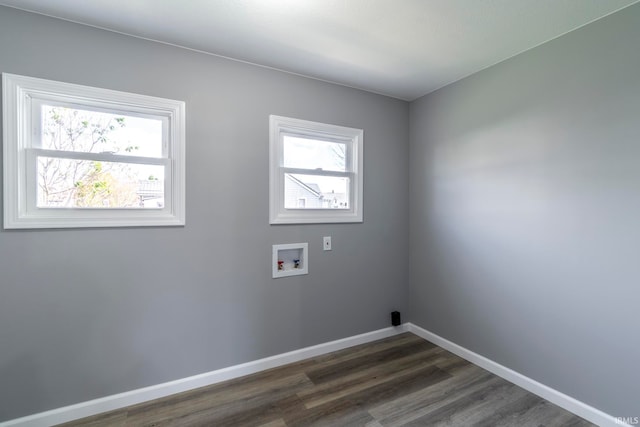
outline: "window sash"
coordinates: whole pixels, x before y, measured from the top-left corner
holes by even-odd
[[[296,211],[297,212],[311,212],[309,211],[321,212],[332,211],[330,212],[343,211],[348,211],[352,210],[351,203],[351,195],[354,191],[355,185],[354,179],[351,177],[349,180],[348,192],[349,196],[349,207],[336,209],[337,208],[324,208],[296,207],[294,208],[290,207],[286,207],[284,203],[285,191],[285,172],[280,177],[283,184],[281,188],[280,195],[283,201],[283,205],[282,208],[284,212]]]
[[[100,210],[109,212],[124,211],[150,211],[150,209],[111,207],[98,208],[55,207],[42,207],[37,205],[38,195],[38,175],[37,170],[39,157],[51,157],[74,160],[101,161],[115,163],[125,163],[161,166],[165,166],[164,193],[164,208],[154,209],[156,211],[167,213],[172,205],[172,195],[170,189],[172,185],[172,180],[169,168],[171,165],[170,159],[163,159],[143,157],[126,156],[98,153],[73,152],[30,148],[24,150],[26,154],[25,158],[27,175],[26,178],[26,209],[30,212],[50,210],[61,211],[75,211],[79,210],[88,211],[92,211]]]
[[[346,147],[345,158],[345,172],[353,172],[356,168],[354,162],[353,149],[353,138],[341,138],[333,136],[327,136],[323,135],[323,132],[315,132],[300,130],[293,131],[285,128],[280,130],[278,141],[278,148],[279,166],[284,168],[284,158],[285,150],[284,137],[286,136],[296,138],[307,139],[313,141],[323,141],[341,144]]]
[[[32,137],[28,139],[29,147],[24,148],[39,148],[43,147],[42,136],[43,131],[42,126],[43,119],[42,114],[42,108],[44,105],[64,107],[77,110],[98,112],[124,116],[159,120],[162,122],[162,139],[161,144],[162,158],[169,157],[170,149],[169,145],[170,137],[170,117],[160,114],[152,114],[146,109],[132,107],[128,105],[124,108],[120,105],[104,101],[84,100],[80,102],[69,96],[52,94],[48,94],[40,97],[36,96],[32,97],[30,109],[31,113],[31,123]]]
[[[282,209],[286,211],[335,211],[335,209],[323,208],[287,208],[284,206],[285,194],[285,174],[293,174],[312,175],[322,177],[331,177],[348,178],[349,180],[348,192],[349,196],[349,205],[351,205],[351,196],[355,190],[356,181],[355,180],[356,176],[355,173],[349,172],[344,172],[324,171],[309,169],[288,168],[282,167],[280,170],[279,178],[280,182],[280,197],[283,202]]]
[[[271,224],[354,223],[363,221],[363,130],[359,129],[292,118],[280,116],[270,115],[270,122],[270,169],[269,180],[270,196],[269,200],[270,208],[269,220]],[[349,180],[348,191],[348,209],[306,208],[285,208],[285,182],[287,173],[331,178],[345,178]],[[285,145],[284,141],[285,137],[289,137],[338,143],[345,145],[345,167],[343,171],[337,171],[299,167],[284,166]]]
[[[184,226],[185,219],[185,103],[177,100],[11,74],[2,73],[3,131],[3,220],[5,229],[79,228],[87,227]],[[38,208],[34,206],[38,198],[37,173],[39,156],[82,161],[101,161],[125,164],[137,164],[164,168],[164,185],[165,207],[158,209],[104,208]],[[42,135],[42,104],[54,106],[64,106],[81,110],[103,112],[125,117],[147,118],[161,121],[161,134],[156,133],[153,142],[155,150],[147,152],[116,153],[74,152],[51,150],[44,150]]]

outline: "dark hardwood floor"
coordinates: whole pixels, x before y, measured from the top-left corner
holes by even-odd
[[[69,426],[257,426],[270,427],[293,426],[363,426],[370,427],[393,426],[516,426],[520,427],[594,426],[588,422],[410,333],[396,336],[221,383],[65,424]]]

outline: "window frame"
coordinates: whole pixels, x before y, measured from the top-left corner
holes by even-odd
[[[3,105],[4,229],[108,227],[157,226],[179,226],[185,223],[185,103],[180,101],[11,74],[2,73]],[[166,204],[161,209],[111,208],[77,208],[37,207],[37,159],[39,155],[76,160],[91,160],[108,162],[159,165],[165,167],[164,195]],[[163,121],[162,157],[131,156],[108,153],[92,153],[50,150],[44,149],[41,144],[41,117],[43,104],[66,106],[79,109],[158,119]]]
[[[269,194],[270,202],[270,224],[349,223],[363,222],[363,130],[359,129],[280,116],[270,114],[270,190]],[[284,185],[286,173],[294,173],[310,175],[345,177],[350,178],[349,193],[349,209],[314,209],[310,208],[288,209],[284,208]],[[310,169],[284,167],[284,136],[289,136],[320,140],[346,143],[345,172],[340,172]]]

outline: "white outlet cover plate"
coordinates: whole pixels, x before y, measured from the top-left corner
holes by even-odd
[[[323,248],[325,251],[329,251],[333,249],[332,248],[331,236],[324,236],[323,239]]]

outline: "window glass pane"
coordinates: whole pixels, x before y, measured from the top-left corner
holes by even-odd
[[[164,207],[164,166],[82,160],[46,157],[40,156],[37,163],[37,206],[41,208],[119,208],[160,209]]]
[[[312,169],[320,169],[330,171],[346,171],[346,151],[347,147],[345,143],[340,143],[318,140],[289,136],[285,135],[283,138],[284,152],[284,167]]]
[[[349,209],[349,178],[345,177],[334,177],[285,173],[284,194],[284,205],[285,209]]]
[[[159,158],[163,156],[162,143],[162,120],[78,109],[60,106],[42,105],[42,148],[54,150],[88,152],[97,153],[109,153],[121,155],[129,155]]]

